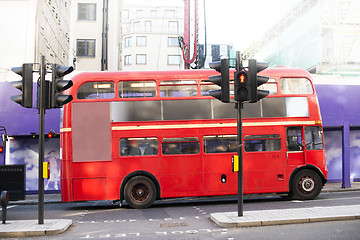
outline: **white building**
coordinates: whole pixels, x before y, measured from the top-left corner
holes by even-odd
[[[178,36],[183,35],[184,23],[184,5],[183,1],[124,1],[121,17],[122,21],[122,35],[123,39],[122,50],[122,70],[175,70],[184,68],[181,50],[178,41]]]
[[[121,45],[120,17],[121,1],[117,0],[76,0],[72,2],[71,19],[71,54],[76,70],[85,71],[96,71],[105,70],[116,71],[121,69],[120,60],[121,53],[120,49]]]
[[[11,67],[16,67],[20,66],[24,63],[39,63],[41,54],[46,57],[47,62],[65,65],[69,65],[70,21],[70,0],[2,0],[0,3],[0,27],[1,31],[0,46],[0,81],[10,81],[18,77],[10,71]]]

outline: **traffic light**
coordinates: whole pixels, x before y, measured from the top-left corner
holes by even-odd
[[[251,89],[249,77],[249,72],[242,70],[243,71],[238,71],[234,73],[234,90],[235,100],[238,101],[246,101],[250,100]]]
[[[52,64],[52,74],[51,95],[51,108],[60,108],[65,104],[70,103],[73,99],[74,98],[70,95],[63,94],[63,92],[73,86],[73,82],[70,80],[63,80],[63,77],[73,71],[73,67],[69,66],[63,66],[56,64]]]
[[[258,62],[254,59],[250,59],[248,69],[249,69],[251,85],[250,103],[254,103],[265,97],[269,95],[269,91],[265,90],[258,90],[258,87],[265,83],[269,80],[269,77],[265,76],[258,76],[257,74],[268,67],[268,63]]]
[[[22,76],[22,80],[18,81],[12,82],[12,85],[16,88],[22,91],[22,94],[20,95],[11,96],[11,100],[19,104],[24,107],[28,108],[32,108],[32,104],[33,84],[33,64],[23,64],[22,67],[15,67],[11,69],[12,71],[21,76]]]
[[[222,58],[221,61],[214,62],[210,62],[209,64],[210,68],[214,69],[222,74],[220,75],[214,76],[210,76],[209,78],[210,82],[211,82],[221,87],[221,89],[217,90],[212,90],[208,93],[212,96],[220,100],[221,102],[228,103],[230,102],[229,78],[229,59],[227,58]]]
[[[52,138],[56,136],[56,132],[54,130],[50,130],[47,136],[49,137],[47,138]]]

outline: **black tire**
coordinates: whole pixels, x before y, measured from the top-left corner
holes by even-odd
[[[152,205],[156,198],[157,192],[156,186],[155,185],[153,181],[146,177],[142,176],[136,176],[132,178],[126,183],[124,190],[124,196],[127,203],[133,208],[139,209],[143,209],[148,207]]]
[[[305,169],[300,171],[296,173],[292,181],[292,191],[291,193],[295,199],[306,200],[315,199],[319,194],[322,188],[322,182],[320,177],[317,173],[312,170],[308,169]]]

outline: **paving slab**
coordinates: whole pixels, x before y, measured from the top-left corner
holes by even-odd
[[[307,208],[278,209],[256,211],[244,211],[242,217],[238,217],[238,212],[223,212],[210,214],[210,219],[221,227],[247,227],[262,226],[273,225],[288,224],[305,223],[326,221],[345,220],[360,219],[360,205],[350,205],[346,206],[319,207]]]
[[[64,232],[72,225],[72,220],[66,219],[51,219],[47,220],[44,220],[44,224],[38,224],[38,220],[26,220],[10,221],[6,221],[6,224],[0,224],[0,237],[26,237],[41,236],[59,234]]]

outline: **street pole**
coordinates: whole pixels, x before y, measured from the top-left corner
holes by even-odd
[[[40,64],[40,82],[39,105],[39,113],[38,111],[39,117],[39,155],[38,178],[38,224],[44,224],[44,185],[43,172],[44,150],[44,132],[45,110],[45,91],[44,87],[45,83],[46,65],[46,59],[42,54]]]
[[[243,216],[243,156],[242,129],[242,116],[241,112],[243,107],[243,105],[242,101],[237,101],[237,129],[238,149],[239,164],[238,177],[238,216],[241,217]],[[242,67],[241,56],[239,51],[237,51],[236,54],[236,71],[240,71]]]

